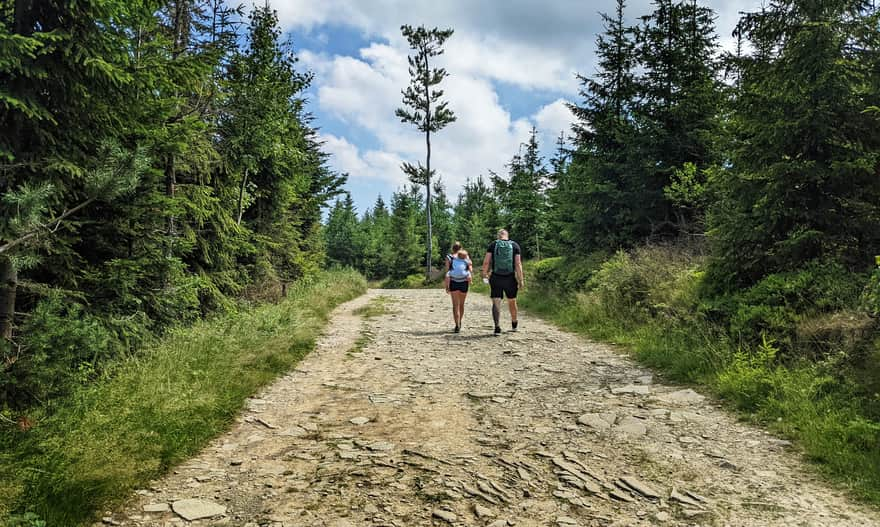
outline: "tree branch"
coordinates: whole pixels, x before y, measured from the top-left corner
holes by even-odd
[[[6,253],[11,249],[27,241],[46,233],[51,234],[58,231],[63,221],[68,217],[94,202],[97,198],[93,197],[86,200],[74,207],[65,211],[61,214],[45,223],[40,224],[18,238],[6,243],[0,247],[0,254]]]

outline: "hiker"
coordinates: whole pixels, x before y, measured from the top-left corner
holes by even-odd
[[[516,299],[518,289],[524,287],[524,282],[521,257],[521,249],[518,243],[509,239],[509,235],[506,230],[502,229],[497,232],[497,239],[489,244],[483,263],[482,272],[483,278],[489,277],[490,295],[493,303],[492,312],[494,324],[494,335],[501,334],[500,319],[501,302],[503,297],[507,297],[511,320],[512,331],[517,331],[518,323],[518,315]]]
[[[448,255],[446,261],[447,271],[445,279],[445,288],[447,293],[450,294],[452,301],[454,325],[454,332],[459,334],[461,326],[464,309],[464,305],[472,278],[473,267],[468,253],[462,248],[460,243],[456,242],[452,248],[453,252]]]

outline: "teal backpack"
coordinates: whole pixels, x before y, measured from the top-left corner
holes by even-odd
[[[496,240],[492,261],[493,263],[493,272],[500,274],[509,274],[513,273],[514,269],[513,261],[514,257],[514,249],[513,242],[509,240]]]

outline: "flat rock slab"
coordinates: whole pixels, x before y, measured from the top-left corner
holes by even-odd
[[[433,516],[449,523],[453,523],[458,520],[457,515],[452,512],[438,509],[432,512]]]
[[[609,430],[612,426],[615,419],[614,419],[613,415],[594,413],[587,414],[584,414],[578,417],[577,422],[582,425],[601,431]]]
[[[673,404],[685,405],[700,404],[705,400],[705,396],[703,396],[691,389],[686,389],[658,395],[654,398],[666,403]]]
[[[172,504],[173,511],[187,521],[191,521],[224,515],[226,512],[226,507],[210,501],[199,499],[186,499],[177,501]]]
[[[633,417],[625,417],[619,422],[615,428],[618,432],[632,436],[645,436],[647,433],[647,427],[644,420]]]
[[[356,417],[351,419],[350,418],[350,422],[355,425],[360,426],[364,425],[370,422],[370,419],[366,417]]]
[[[615,395],[628,394],[647,395],[651,393],[651,387],[647,385],[643,384],[630,384],[630,385],[614,387],[611,388],[611,393]]]
[[[149,513],[161,513],[170,511],[170,506],[166,503],[155,503],[153,504],[147,504],[143,506],[143,511]]]
[[[625,476],[620,478],[620,482],[630,489],[647,498],[652,499],[660,499],[660,494],[646,483],[634,477]]]

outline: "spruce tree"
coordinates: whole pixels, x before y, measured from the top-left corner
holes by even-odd
[[[430,279],[432,262],[432,250],[433,238],[431,216],[432,211],[431,198],[431,181],[433,174],[431,167],[431,134],[437,132],[456,120],[454,113],[448,107],[448,102],[441,100],[444,92],[437,87],[448,74],[445,69],[431,66],[431,60],[443,53],[443,44],[453,33],[452,29],[442,30],[435,28],[429,30],[422,26],[415,28],[404,24],[401,30],[415,54],[408,57],[411,81],[409,86],[402,91],[404,107],[396,110],[395,115],[400,118],[401,122],[413,124],[419,131],[425,134],[426,150],[426,161],[424,166],[405,163],[402,168],[414,184],[424,185],[426,193],[426,212],[427,230],[426,279]]]
[[[713,253],[708,282],[719,291],[751,285],[767,274],[797,269],[809,261],[838,262],[858,271],[869,267],[880,240],[880,162],[877,155],[880,145],[876,116],[866,110],[880,100],[880,75],[877,68],[878,39],[876,30],[877,10],[863,1],[837,0],[823,2],[788,0],[771,4],[763,11],[745,15],[738,29],[754,51],[736,61],[740,79],[735,95],[732,120],[734,138],[730,170],[713,182],[719,201],[712,207],[709,219]]]

